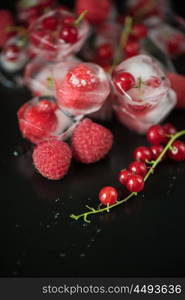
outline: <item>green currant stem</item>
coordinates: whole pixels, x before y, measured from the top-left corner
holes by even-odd
[[[168,150],[172,148],[171,147],[174,141],[178,138],[183,135],[185,135],[185,130],[184,130],[182,131],[181,131],[172,136],[171,138],[159,156],[153,163],[152,166],[146,175],[144,179],[144,181],[146,181],[150,175],[154,170],[155,168],[160,162]]]
[[[77,27],[79,26],[81,22],[84,18],[85,16],[88,12],[88,10],[84,10],[74,22],[73,25]]]
[[[94,214],[102,213],[104,212],[108,212],[113,208],[126,202],[131,198],[134,196],[137,196],[137,193],[133,192],[132,192],[125,198],[121,200],[116,202],[115,204],[107,206],[101,209],[95,209],[91,207],[87,206],[86,207],[90,210],[86,212],[79,215],[77,215],[71,214],[70,217],[75,220],[77,220],[81,218],[83,218],[85,222],[90,223],[90,220],[87,219],[88,216]],[[152,165],[146,175],[144,179],[145,182],[152,173],[153,175],[154,170],[156,167],[160,162],[175,140],[184,135],[185,135],[185,130],[183,130],[173,135],[167,144],[164,149],[156,160],[151,162],[147,162],[150,163]]]
[[[127,16],[125,20],[125,25],[121,34],[119,46],[116,52],[115,56],[113,60],[113,63],[110,69],[109,73],[113,73],[112,72],[116,66],[120,63],[122,55],[121,54],[127,43],[130,33],[132,29],[132,25],[133,21],[131,17]]]

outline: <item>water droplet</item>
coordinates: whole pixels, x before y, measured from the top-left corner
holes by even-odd
[[[101,232],[103,230],[99,228],[96,230],[96,232],[97,234]]]
[[[175,180],[176,180],[176,176],[173,176],[172,179]]]
[[[21,261],[19,259],[16,263],[16,265],[21,265]]]
[[[90,248],[92,246],[89,244],[87,244],[87,248]]]
[[[16,151],[14,151],[13,154],[15,157],[19,156],[19,153]]]
[[[81,253],[80,256],[81,258],[85,257],[85,253]]]
[[[16,224],[15,227],[18,228],[21,226],[18,224]]]
[[[60,253],[59,256],[63,258],[66,257],[66,253]]]
[[[58,198],[56,199],[55,200],[56,203],[60,202],[60,198]]]
[[[60,215],[59,211],[58,214],[57,212],[54,216],[55,221]]]
[[[47,224],[46,227],[47,229],[51,228],[51,225]]]
[[[95,242],[95,239],[93,238],[90,239],[91,242]]]

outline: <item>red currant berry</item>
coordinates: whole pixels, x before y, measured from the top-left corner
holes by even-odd
[[[103,44],[96,49],[96,56],[100,59],[105,60],[112,59],[113,55],[113,48],[111,44],[106,43],[104,44]]]
[[[75,19],[73,16],[68,16],[64,18],[62,22],[63,25],[70,25],[74,23]]]
[[[171,135],[175,135],[177,133],[177,129],[170,123],[167,123],[163,125],[164,131],[165,129],[166,134]]]
[[[165,148],[161,145],[153,145],[152,147],[151,145],[151,149],[150,147],[152,154],[152,159],[155,160],[157,159],[164,149]]]
[[[18,58],[20,54],[20,48],[15,45],[10,45],[6,47],[3,51],[3,52],[5,56],[6,60],[11,61],[16,61]]]
[[[142,189],[143,191],[144,185],[144,181],[143,177],[142,177],[139,175],[135,174],[134,176],[134,174],[130,176],[128,180],[126,185],[127,189],[131,192],[135,192],[136,193],[141,191]]]
[[[65,42],[70,43],[72,44],[76,42],[78,37],[78,32],[76,27],[71,25],[65,25],[61,30],[60,34],[60,38],[64,40]]]
[[[169,150],[168,154],[170,158],[176,161],[181,161],[185,160],[185,143],[179,140],[177,140],[172,144],[172,148]]]
[[[58,24],[58,22],[56,18],[52,17],[47,17],[42,20],[42,25],[44,29],[51,30],[55,30]]]
[[[128,41],[124,49],[124,51],[126,58],[129,58],[135,56],[139,54],[140,47],[138,42],[136,41],[131,41],[133,40],[129,41]]]
[[[132,29],[132,36],[133,36],[138,39],[142,39],[146,37],[148,32],[147,27],[143,24],[135,24]]]
[[[113,81],[114,85],[118,91],[122,94],[124,94],[124,92],[129,90],[135,86],[135,83],[136,85],[135,79],[131,73],[125,72],[119,72],[113,76]]]
[[[104,187],[100,190],[99,195],[99,199],[102,204],[106,206],[108,205],[112,205],[116,202],[118,198],[118,194],[117,190],[113,187],[109,186],[105,186],[107,187]]]
[[[144,146],[141,146],[137,148],[136,149],[134,152],[134,157],[136,161],[140,161],[144,162],[151,161],[152,157],[152,153],[150,149]]]
[[[147,132],[146,137],[147,135],[147,139],[151,144],[155,145],[158,145],[165,142],[166,138],[166,133],[163,127],[159,125],[155,125],[151,127],[150,127],[148,131]]]
[[[178,54],[179,51],[181,46],[182,42],[184,42],[184,38],[180,34],[176,34],[171,36],[170,37],[167,41],[166,45],[168,53],[172,55],[177,54]]]
[[[133,162],[129,165],[128,170],[135,174],[139,175],[143,177],[145,176],[147,172],[147,168],[145,163],[143,162],[135,161]]]
[[[123,185],[126,185],[127,182],[129,177],[132,175],[132,172],[129,171],[125,169],[126,170],[121,170],[118,176],[118,178],[119,182]]]
[[[147,86],[149,86],[153,88],[158,88],[161,84],[161,79],[158,77],[154,76],[145,82]]]

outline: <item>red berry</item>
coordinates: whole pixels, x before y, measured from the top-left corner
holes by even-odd
[[[172,148],[169,150],[168,154],[170,158],[176,161],[181,161],[185,160],[185,143],[179,140],[177,140],[172,144]]]
[[[68,170],[70,166],[72,155],[70,147],[65,143],[62,141],[54,139],[52,139],[41,143],[36,146],[33,152],[33,162],[37,170],[45,177],[52,180],[57,180],[63,178],[68,171]]]
[[[109,186],[105,186],[107,187],[102,188],[99,193],[99,199],[102,204],[106,206],[109,205],[111,206],[112,205],[116,202],[118,198],[118,194],[117,190],[113,187]]]
[[[168,53],[172,55],[177,54],[179,53],[181,46],[181,45],[184,41],[184,37],[182,35],[178,34],[173,34],[175,35],[171,35],[169,39],[167,41],[166,45]]]
[[[72,135],[72,145],[74,157],[79,161],[86,164],[93,163],[98,161],[102,159],[107,155],[111,148],[113,143],[113,136],[110,130],[86,118],[81,122],[77,126],[74,131]]]
[[[150,149],[144,146],[141,146],[137,148],[136,149],[134,152],[134,157],[136,161],[140,161],[144,162],[151,161],[152,157],[152,153]]]
[[[76,3],[76,12],[79,16],[84,10],[88,10],[88,12],[85,17],[90,23],[97,24],[104,22],[107,18],[110,12],[111,8],[111,4],[110,0],[77,0]]]
[[[139,23],[141,24],[135,24],[132,29],[132,34],[131,32],[132,36],[133,36],[138,39],[142,39],[146,37],[148,32],[147,27],[143,24]]]
[[[97,86],[98,82],[99,82],[96,74],[93,69],[90,68],[90,67],[80,63],[76,66],[70,69],[66,76],[66,82],[70,87],[70,89],[74,89],[79,90],[82,92],[93,91]]]
[[[121,170],[118,176],[118,179],[122,185],[126,185],[127,182],[129,177],[132,175],[132,172],[129,171],[125,169],[126,170]]]
[[[135,79],[131,73],[125,72],[119,72],[113,76],[113,81],[114,85],[118,91],[122,94],[124,94],[124,92],[129,90],[135,86],[135,83],[136,85]]]
[[[151,127],[150,127],[149,131],[148,129],[146,136],[147,134],[147,139],[150,143],[154,145],[158,145],[165,142],[166,138],[166,133],[163,127],[159,125],[155,125]]]
[[[112,59],[113,55],[113,48],[111,44],[106,43],[104,44],[103,44],[96,49],[96,56],[100,59],[105,60]]]
[[[135,192],[136,193],[141,191],[142,189],[143,191],[144,185],[144,181],[143,177],[140,176],[140,175],[134,174],[136,175],[131,175],[128,180],[126,185],[127,189],[131,192]]]
[[[151,149],[150,147],[152,154],[152,159],[155,160],[157,159],[164,149],[165,148],[161,145],[153,145],[152,147],[151,145]]]
[[[71,25],[66,25],[61,29],[60,34],[60,38],[64,40],[65,42],[70,43],[72,44],[76,42],[78,37],[78,31],[76,27]]]
[[[17,60],[19,56],[21,51],[20,48],[15,45],[11,44],[13,45],[10,45],[6,46],[3,50],[4,56],[5,54],[5,59],[9,61],[15,61]]]
[[[124,53],[127,59],[128,58],[135,56],[139,54],[140,47],[138,42],[136,41],[131,41],[133,40],[129,41],[128,41],[124,49]]]
[[[159,77],[153,76],[153,77],[146,81],[145,84],[153,88],[158,88],[161,84],[161,79]]]
[[[29,103],[26,103],[20,108],[18,112],[19,125],[23,136],[28,139],[32,142],[36,144],[41,141],[45,138],[50,136],[52,132],[54,132],[56,128],[57,124],[57,119],[55,114],[53,110],[48,111],[42,110],[41,110],[39,106],[32,106],[31,107]]]
[[[42,25],[44,28],[45,29],[51,30],[55,30],[58,24],[58,20],[55,18],[51,16],[52,17],[47,17],[42,20]]]
[[[7,28],[14,25],[13,17],[12,16],[11,12],[7,10],[1,9],[0,12],[0,48],[4,46],[4,44],[7,40],[9,38],[9,34],[7,30]]]
[[[75,19],[73,16],[68,16],[64,18],[62,22],[63,25],[70,25],[74,23]]]
[[[175,135],[177,133],[177,129],[170,123],[167,123],[163,125],[163,129],[164,129],[166,134],[171,135]]]
[[[147,172],[147,168],[145,163],[143,162],[135,161],[133,162],[129,165],[128,170],[135,174],[137,174],[143,177],[145,176]]]
[[[53,112],[57,109],[57,105],[55,103],[48,100],[41,100],[37,105],[37,109],[38,111],[47,112]]]

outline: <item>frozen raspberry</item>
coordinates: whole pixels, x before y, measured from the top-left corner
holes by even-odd
[[[88,12],[85,17],[90,23],[97,24],[102,22],[106,20],[109,14],[111,7],[111,5],[110,0],[77,0],[76,3],[76,12],[79,16],[84,10],[87,10]]]
[[[94,90],[96,92],[97,88],[99,87],[98,82],[99,84],[99,80],[94,70],[87,66],[83,64],[80,64],[75,67],[71,69],[70,70],[65,77],[63,83],[58,86],[57,87],[57,92],[63,91],[62,92],[62,97],[61,99],[59,95],[57,98],[58,98],[59,105],[61,105],[61,107],[65,107],[75,109],[87,109],[91,107],[92,106],[92,102],[95,103],[96,99],[94,93],[93,95]],[[90,92],[91,98],[87,96]]]
[[[8,30],[7,32],[8,27],[13,26],[14,23],[13,20],[11,13],[7,10],[2,10],[4,9],[0,10],[0,48],[1,48],[9,37]]]
[[[55,114],[54,109],[49,109],[45,107],[47,106],[43,104],[42,108],[41,109],[41,104],[35,106],[31,106],[29,105],[31,104],[27,103],[20,108],[18,112],[19,126],[23,136],[28,139],[32,142],[36,144],[42,140],[43,139],[50,136],[51,133],[56,129],[57,123],[57,119]]]
[[[79,161],[83,163],[88,164],[96,162],[100,160],[105,157],[110,150],[112,146],[113,142],[113,136],[111,132],[106,128],[101,125],[98,124],[93,122],[89,119],[86,118],[76,127],[73,133],[72,138],[72,145],[74,157]]]
[[[65,143],[62,141],[54,139],[53,139],[46,141],[39,144],[35,147],[33,154],[33,161],[36,168],[42,176],[52,180],[57,180],[63,178],[68,171],[68,170],[70,166],[72,155],[70,147]]]

